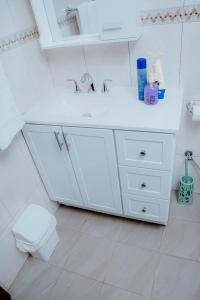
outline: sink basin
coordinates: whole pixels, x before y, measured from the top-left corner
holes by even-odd
[[[90,95],[73,95],[68,99],[63,99],[57,103],[57,104],[52,113],[54,115],[63,115],[67,117],[68,118],[91,118],[100,116],[104,114],[109,110],[110,102],[110,97],[107,97],[99,95],[92,95],[88,94]]]

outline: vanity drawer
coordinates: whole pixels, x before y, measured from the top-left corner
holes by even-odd
[[[124,193],[132,194],[157,198],[169,199],[171,187],[170,188],[171,178],[171,173],[166,171],[154,170],[146,169],[131,167],[123,166],[118,167],[120,171],[120,175],[122,191]]]
[[[159,223],[165,224],[167,223],[169,207],[169,201],[165,201],[152,198],[148,198],[134,195],[123,194],[122,198],[123,202],[124,212],[126,216],[148,221],[158,222]]]
[[[147,168],[162,170],[170,170],[172,166],[174,154],[174,150],[175,140],[174,135],[170,134],[151,133],[145,132],[119,131],[115,131],[115,132],[119,164],[122,165],[133,166]]]

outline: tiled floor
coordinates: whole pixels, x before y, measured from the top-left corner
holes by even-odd
[[[196,194],[193,206],[179,206],[176,202],[174,194],[172,200],[169,223],[167,227],[140,222],[64,207],[60,207],[57,213],[58,231],[61,240],[49,263],[45,263],[33,258],[29,258],[18,275],[10,290],[13,300],[200,300],[200,195]]]

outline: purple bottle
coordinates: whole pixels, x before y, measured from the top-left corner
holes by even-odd
[[[158,91],[159,87],[157,83],[149,84],[149,83],[145,86],[144,93],[144,100],[145,104],[149,105],[153,105],[157,104],[159,100],[158,97]]]

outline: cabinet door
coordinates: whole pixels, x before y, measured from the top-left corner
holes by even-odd
[[[76,179],[69,155],[64,144],[61,127],[53,126],[27,125],[23,131],[26,140],[36,165],[50,197],[53,200],[69,204],[82,206],[83,205],[81,196]]]
[[[120,191],[116,155],[113,134],[112,130],[93,129],[83,128],[64,127],[63,131],[66,137],[66,142],[68,143],[69,153],[74,167],[81,192],[87,207],[96,210],[117,213],[122,213],[122,208]]]
[[[99,26],[101,38],[103,40],[110,40],[121,39],[134,38],[139,36],[141,31],[137,23],[137,16],[139,8],[138,1],[134,0],[125,0],[121,1],[117,0],[97,0],[97,9],[99,17]]]

